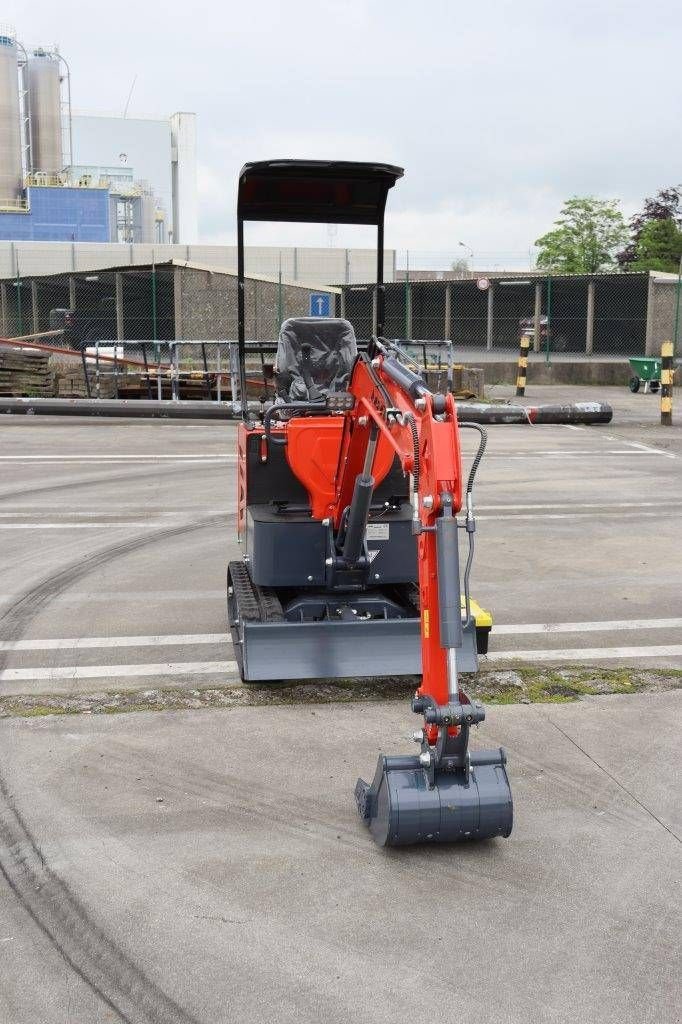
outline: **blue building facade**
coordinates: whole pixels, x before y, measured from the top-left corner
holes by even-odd
[[[27,188],[28,212],[0,212],[0,240],[110,242],[109,190],[102,188],[83,188],[31,186]]]

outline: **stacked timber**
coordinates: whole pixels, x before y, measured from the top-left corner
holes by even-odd
[[[456,397],[463,399],[484,399],[484,372],[482,368],[469,367],[460,364],[452,366],[452,381],[451,390]],[[442,366],[438,367],[429,367],[424,374],[427,385],[434,392],[444,393],[448,390],[447,367]]]
[[[49,397],[54,395],[54,375],[49,365],[49,354],[38,350],[10,347],[0,345],[0,396],[13,397]]]
[[[56,392],[58,397],[71,398],[97,397],[98,390],[95,372],[93,368],[88,365],[89,394],[82,366],[74,365],[60,370],[56,377]],[[99,398],[115,398],[115,387],[112,377],[99,375]]]

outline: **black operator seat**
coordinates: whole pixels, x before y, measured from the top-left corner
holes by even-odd
[[[346,319],[306,317],[288,319],[283,322],[279,337],[275,364],[276,402],[281,403],[316,400],[325,398],[328,394],[346,390],[357,354],[357,343],[352,325]]]

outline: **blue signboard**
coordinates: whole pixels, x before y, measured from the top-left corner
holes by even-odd
[[[317,317],[328,317],[331,315],[330,308],[330,301],[331,297],[329,293],[311,293],[309,297],[309,302],[310,316]]]

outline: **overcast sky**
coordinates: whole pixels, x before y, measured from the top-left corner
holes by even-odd
[[[340,158],[385,161],[405,166],[406,176],[389,197],[386,245],[416,251],[455,251],[461,240],[474,250],[476,266],[520,265],[537,236],[550,227],[565,197],[587,193],[620,200],[628,217],[648,193],[682,181],[682,16],[675,0],[584,0],[563,4],[526,0],[464,3],[459,0],[264,0],[248,3],[118,1],[100,8],[74,1],[6,0],[4,17],[26,44],[57,44],[71,66],[73,105],[80,110],[122,112],[133,78],[137,75],[129,115],[192,110],[198,114],[200,233],[202,242],[234,242],[237,171],[245,161],[274,157]],[[326,227],[253,225],[246,241],[329,243]],[[334,243],[351,245],[371,241],[360,229],[339,228]]]

